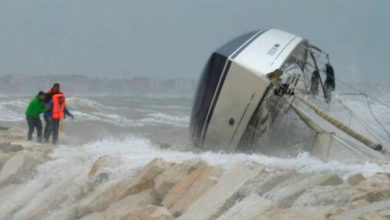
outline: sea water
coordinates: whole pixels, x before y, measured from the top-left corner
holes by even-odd
[[[65,119],[65,133],[61,135],[60,140],[61,144],[50,154],[51,160],[38,166],[33,178],[17,188],[14,192],[0,195],[0,201],[8,201],[0,206],[0,213],[10,213],[16,211],[15,219],[22,219],[25,214],[36,209],[44,201],[49,200],[65,190],[67,201],[60,207],[55,207],[47,218],[51,219],[63,215],[75,207],[83,186],[88,182],[88,173],[93,163],[101,156],[108,155],[115,159],[104,171],[109,174],[108,180],[95,191],[101,191],[112,184],[121,179],[134,176],[144,165],[156,158],[161,158],[168,161],[175,162],[190,160],[202,160],[212,165],[222,166],[228,169],[238,163],[245,162],[254,162],[270,168],[293,169],[303,173],[318,173],[331,171],[345,178],[350,175],[357,173],[369,176],[377,172],[390,173],[390,165],[365,162],[358,164],[345,164],[333,161],[323,162],[313,157],[307,152],[302,152],[295,156],[285,157],[277,157],[268,155],[256,154],[233,153],[229,154],[194,150],[191,143],[188,129],[189,125],[192,103],[192,96],[161,95],[107,96],[94,97],[68,97],[67,102],[68,108],[75,116],[75,120]],[[11,98],[3,97],[0,101],[0,126],[26,127],[24,112],[31,97],[15,97]],[[369,114],[365,98],[338,96],[344,104],[354,110],[354,114],[379,136],[384,146],[390,146],[390,139]],[[390,130],[390,123],[389,108],[373,101],[371,105],[376,117],[381,119],[381,124]],[[349,118],[342,115],[349,113],[338,110],[336,105],[332,110],[345,121]],[[390,97],[387,92],[382,92],[379,98],[385,103],[390,103]]]

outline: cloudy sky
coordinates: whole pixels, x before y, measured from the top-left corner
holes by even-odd
[[[331,54],[331,60],[340,78],[347,79],[361,79],[366,78],[372,81],[390,82],[390,12],[390,1],[345,0],[341,1],[297,0],[286,1],[271,0],[267,1],[259,0],[119,0],[0,0],[0,74],[81,74],[108,77],[126,75],[143,75],[162,78],[171,77],[197,78],[211,52],[233,38],[244,33],[264,27],[273,27],[289,31],[307,38]]]

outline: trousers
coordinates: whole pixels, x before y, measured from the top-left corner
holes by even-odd
[[[32,140],[32,138],[34,131],[35,127],[37,130],[37,135],[38,141],[42,141],[42,123],[40,117],[33,117],[27,116],[26,118],[28,126],[28,140]]]

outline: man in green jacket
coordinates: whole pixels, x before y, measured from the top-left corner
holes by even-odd
[[[32,136],[35,128],[37,128],[37,137],[39,142],[42,142],[42,125],[40,117],[40,114],[44,113],[47,110],[44,103],[45,95],[44,91],[40,91],[37,96],[32,99],[27,108],[26,113],[26,117],[29,129],[28,130],[28,140],[32,140]]]

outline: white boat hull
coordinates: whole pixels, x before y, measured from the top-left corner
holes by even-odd
[[[266,74],[280,68],[298,45],[304,40],[300,37],[278,30],[271,29],[267,30],[264,29],[245,36],[240,43],[233,41],[223,47],[212,55],[201,80],[194,106],[194,110],[192,115],[191,126],[195,145],[202,148],[217,151],[226,151],[230,152],[235,151],[251,119],[255,113],[262,106],[269,93],[271,83]],[[259,126],[268,127],[263,125],[269,123],[270,119],[266,113],[264,119]]]

